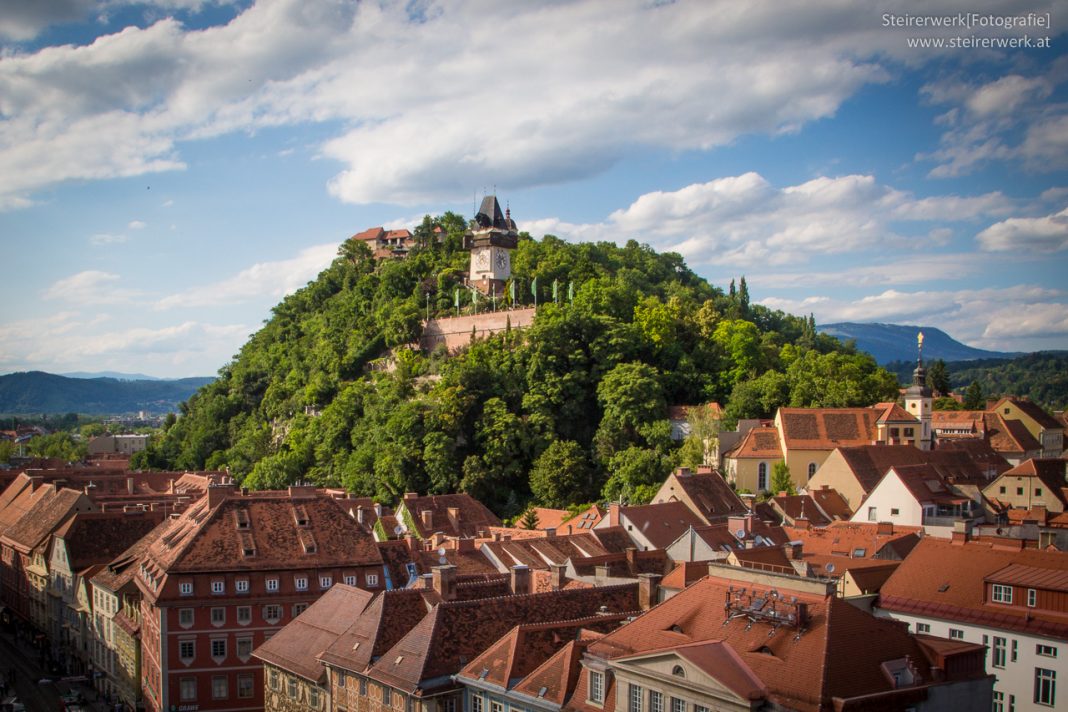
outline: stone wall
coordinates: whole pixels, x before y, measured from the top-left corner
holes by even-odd
[[[419,341],[419,347],[425,351],[430,351],[443,342],[451,353],[471,343],[472,334],[479,338],[502,332],[509,328],[522,328],[530,326],[533,322],[535,314],[535,308],[504,310],[474,315],[431,320],[425,323],[424,329]]]

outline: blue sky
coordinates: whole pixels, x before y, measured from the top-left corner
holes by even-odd
[[[0,17],[0,242],[3,253],[0,371],[123,371],[165,376],[212,375],[231,358],[282,297],[315,277],[346,237],[373,225],[412,226],[424,213],[471,212],[472,198],[495,188],[523,230],[575,240],[636,240],[683,254],[692,268],[719,286],[745,274],[754,301],[828,322],[847,320],[931,324],[974,346],[1003,350],[1068,349],[1068,6],[1027,0],[674,2],[400,2],[168,0],[8,0]],[[1049,47],[917,49],[909,38],[1039,41]],[[936,16],[971,26],[916,27]]]

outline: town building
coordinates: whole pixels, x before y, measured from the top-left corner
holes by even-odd
[[[416,493],[406,493],[396,509],[396,518],[400,528],[395,534],[400,535],[409,534],[423,540],[433,540],[437,534],[441,538],[473,538],[484,534],[491,527],[501,527],[501,520],[484,505],[467,494],[445,494],[420,496]]]
[[[506,282],[511,278],[511,253],[518,245],[518,234],[516,225],[510,214],[510,209],[502,212],[496,196],[490,195],[484,198],[471,228],[464,237],[464,247],[470,251],[470,265],[468,277],[468,285],[486,295],[500,297],[504,295]]]
[[[127,457],[145,449],[148,444],[148,434],[104,434],[91,438],[87,444],[87,452],[89,456],[100,455],[121,455]]]
[[[311,487],[290,487],[288,491],[246,492],[229,483],[210,486],[206,496],[166,524],[158,539],[146,550],[135,579],[141,594],[141,633],[144,706],[152,712],[179,710],[238,710],[264,707],[262,668],[251,652],[338,583],[376,591],[392,586],[375,541],[348,512],[346,501]]]
[[[670,474],[650,501],[650,504],[675,501],[682,502],[706,524],[723,521],[732,516],[744,515],[749,510],[723,477],[709,466],[700,466],[695,472],[687,468],[679,468]]]
[[[971,496],[943,477],[935,465],[927,464],[892,466],[873,488],[851,520],[874,522],[886,521],[898,526],[923,527],[927,533],[948,538],[957,522],[981,523],[984,519],[981,496],[973,488]]]
[[[924,537],[882,587],[876,609],[879,614],[908,624],[912,632],[985,646],[987,669],[997,676],[993,693],[993,709],[999,712],[1058,709],[1065,705],[1064,681],[1068,678],[1068,560],[1067,553],[1024,549],[1007,541],[981,542],[969,541],[969,534],[963,530],[952,540]]]
[[[690,527],[701,526],[705,524],[702,518],[681,501],[668,501],[655,504],[630,506],[610,505],[608,515],[595,527],[595,531],[602,531],[611,527],[621,527],[637,548],[642,551],[667,548],[671,544]]]
[[[1011,509],[1034,510],[1040,508],[1052,513],[1061,513],[1068,510],[1068,461],[1059,458],[1053,459],[1036,459],[1032,458],[1004,472],[983,489],[983,495],[998,506],[999,511],[1003,512]]]

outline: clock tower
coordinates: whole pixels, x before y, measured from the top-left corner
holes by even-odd
[[[511,277],[511,251],[517,247],[518,235],[515,222],[510,218],[510,211],[503,213],[495,196],[486,196],[483,200],[480,208],[474,219],[472,227],[465,236],[465,248],[469,249],[471,254],[468,283],[488,296],[503,296],[506,281]]]
[[[918,348],[918,355],[917,366],[913,373],[913,383],[905,390],[904,397],[905,408],[908,413],[920,421],[920,436],[918,440],[918,447],[922,450],[929,450],[933,449],[932,425],[933,395],[931,389],[926,386],[926,370],[923,364],[922,355],[923,335],[920,331],[917,336]]]

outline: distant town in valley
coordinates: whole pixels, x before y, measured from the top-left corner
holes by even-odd
[[[0,640],[8,663],[0,671],[11,709],[81,708],[187,712],[401,712],[814,710],[1042,710],[1057,706],[1057,676],[1068,679],[1068,417],[1032,399],[973,380],[961,389],[937,349],[953,348],[945,334],[900,326],[891,359],[909,353],[904,383],[851,340],[823,334],[812,320],[750,304],[744,277],[722,290],[695,276],[678,257],[641,246],[579,246],[524,234],[489,195],[473,219],[429,215],[415,231],[371,228],[343,242],[331,268],[283,302],[234,360],[175,407],[103,417],[55,394],[69,378],[32,373],[70,413],[5,418],[0,435]],[[93,403],[110,403],[100,389],[167,382],[91,378]],[[963,354],[1012,364],[1015,354]]]

